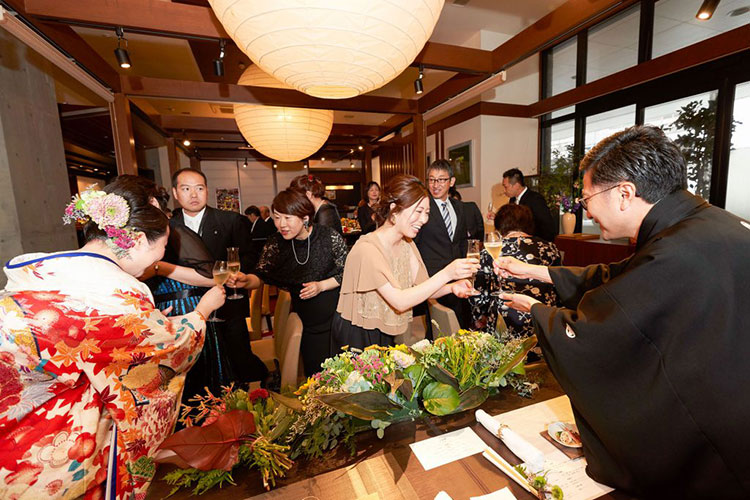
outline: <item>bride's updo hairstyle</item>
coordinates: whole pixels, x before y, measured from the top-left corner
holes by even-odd
[[[162,211],[149,202],[149,195],[151,195],[137,177],[124,175],[117,178],[102,189],[105,193],[119,195],[128,203],[130,211],[128,221],[125,227],[145,234],[149,242],[153,242],[166,234],[168,226],[168,219]],[[83,225],[84,238],[85,242],[96,240],[106,240],[108,236],[104,230],[99,228],[97,224],[90,220]]]
[[[374,207],[374,211],[376,222],[379,227],[396,214],[417,203],[422,199],[429,196],[428,191],[418,178],[411,175],[400,174],[390,179],[383,187],[379,203]],[[396,205],[391,209],[391,204]]]

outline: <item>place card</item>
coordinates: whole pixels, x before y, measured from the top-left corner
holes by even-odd
[[[410,444],[411,449],[425,470],[429,470],[472,455],[483,452],[487,446],[481,438],[470,428],[466,427],[452,432]]]

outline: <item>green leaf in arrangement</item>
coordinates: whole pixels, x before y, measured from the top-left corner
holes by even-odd
[[[426,410],[430,413],[436,415],[447,415],[453,413],[460,404],[460,398],[458,392],[453,386],[439,382],[432,382],[422,391],[423,403]]]
[[[536,336],[530,336],[524,340],[510,360],[502,365],[496,370],[494,375],[497,377],[503,377],[523,362],[528,352],[536,345],[537,341]]]
[[[457,392],[459,389],[459,384],[456,378],[449,372],[442,367],[438,365],[434,365],[429,367],[427,371],[435,380],[441,383],[446,384],[452,386]]]
[[[458,407],[456,408],[455,413],[478,407],[488,398],[489,393],[487,389],[479,386],[475,386],[462,392],[459,396],[460,402]]]
[[[374,391],[364,391],[357,393],[339,393],[323,394],[316,396],[320,401],[348,415],[365,420],[382,419],[386,419],[395,412],[402,409],[403,407],[389,399],[386,394]]]
[[[303,404],[298,398],[294,397],[285,396],[274,392],[270,392],[271,397],[277,402],[292,410],[299,412],[303,412]]]

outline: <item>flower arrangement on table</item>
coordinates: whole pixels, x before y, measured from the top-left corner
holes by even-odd
[[[560,192],[555,198],[558,205],[563,213],[576,213],[581,206],[580,202],[581,192],[580,184],[577,180],[573,185],[573,189],[571,194]]]
[[[249,392],[226,388],[221,396],[208,395],[196,398],[197,407],[187,408],[183,415],[186,428],[167,439],[161,446],[156,461],[176,464],[179,468],[167,474],[164,478],[177,489],[187,487],[199,494],[225,482],[234,484],[231,472],[238,465],[259,469],[266,489],[274,486],[277,478],[283,477],[297,456],[317,457],[343,443],[354,453],[354,431],[373,428],[382,439],[386,427],[394,422],[418,417],[425,411],[434,415],[449,415],[477,407],[502,387],[510,386],[523,396],[529,396],[534,385],[525,380],[523,362],[527,353],[536,343],[535,337],[502,341],[490,334],[462,330],[452,336],[439,338],[433,343],[425,339],[409,347],[402,345],[391,347],[370,346],[363,351],[347,350],[323,362],[322,371],[312,376],[291,397],[261,390]]]

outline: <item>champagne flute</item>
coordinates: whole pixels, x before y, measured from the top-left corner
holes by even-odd
[[[466,257],[469,258],[480,260],[481,254],[482,242],[476,239],[467,239],[467,252]],[[476,273],[474,273],[469,280],[471,284],[472,288],[474,288]]]
[[[491,221],[492,219],[493,218],[489,215],[491,214],[495,215],[495,208],[493,202],[494,201],[490,201],[488,205],[488,211],[486,217],[488,221]]]
[[[493,231],[485,233],[485,242],[484,246],[487,251],[492,257],[493,261],[500,257],[502,253],[502,238],[497,231]],[[490,295],[494,296],[498,296],[503,292],[499,290],[491,293]],[[499,276],[497,280],[500,280]]]
[[[219,286],[223,286],[228,279],[230,274],[226,261],[216,261],[213,268],[213,278],[215,282]],[[208,321],[213,322],[224,322],[224,320],[216,317],[216,310],[211,315]]]
[[[227,267],[231,276],[236,277],[240,270],[241,265],[239,257],[239,247],[227,247]],[[234,293],[225,297],[229,300],[234,300],[243,298],[243,295],[239,294],[236,287],[232,287]]]

